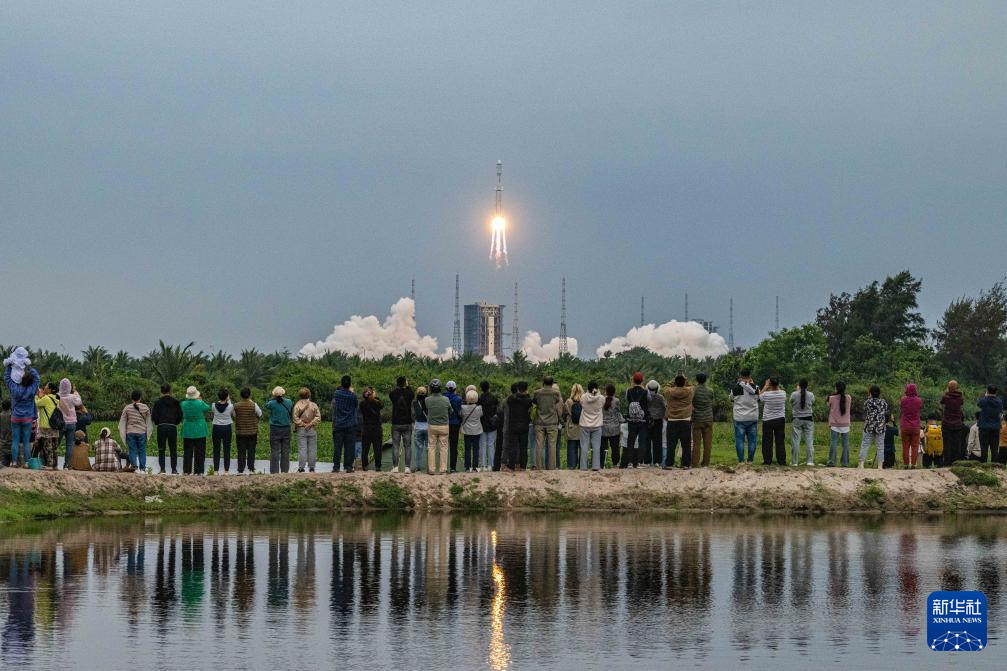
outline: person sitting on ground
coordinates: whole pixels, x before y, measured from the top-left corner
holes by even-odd
[[[981,447],[979,437],[979,419],[981,416],[981,412],[975,412],[975,422],[969,425],[965,459],[977,461],[980,459],[981,451]]]
[[[73,470],[82,471],[91,471],[92,469],[89,457],[89,446],[86,440],[86,433],[82,430],[75,430],[75,438],[69,463],[69,468]]]
[[[107,427],[101,428],[99,439],[94,443],[95,457],[93,470],[104,472],[117,472],[121,470],[120,465],[119,456],[121,452],[118,445],[111,437],[111,430]]]

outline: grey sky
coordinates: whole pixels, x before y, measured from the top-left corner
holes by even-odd
[[[322,338],[351,314],[384,314],[416,275],[420,329],[450,346],[454,272],[462,273],[462,299],[510,302],[514,279],[522,281],[522,326],[551,338],[558,332],[560,277],[567,275],[569,326],[584,354],[639,322],[639,295],[647,294],[648,322],[682,317],[683,292],[690,294],[690,316],[711,318],[727,329],[728,296],[734,295],[737,342],[754,345],[773,325],[773,295],[780,294],[783,325],[808,322],[831,291],[850,290],[905,267],[924,279],[922,307],[931,326],[952,297],[985,289],[1005,273],[1007,182],[1007,4],[1000,2],[807,3],[546,2],[302,3],[42,3],[5,2],[0,15],[0,215],[4,245],[1,341],[77,351],[89,343],[144,353],[157,343],[196,340],[201,349],[291,348]],[[487,258],[496,159],[503,159],[511,267],[497,272]]]

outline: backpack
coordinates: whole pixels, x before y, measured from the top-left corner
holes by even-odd
[[[65,428],[66,424],[63,414],[57,404],[48,417],[49,426],[51,430],[62,432]]]
[[[647,414],[639,401],[633,401],[629,403],[627,417],[628,422],[641,423],[647,421]]]
[[[943,454],[943,438],[940,426],[928,425],[926,431],[926,447],[925,454],[932,456],[938,456]]]
[[[572,404],[571,409],[571,418],[574,424],[580,425],[579,424],[582,412],[582,407],[581,402],[577,401]]]

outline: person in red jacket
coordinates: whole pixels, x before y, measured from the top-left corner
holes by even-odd
[[[914,468],[917,462],[920,444],[920,424],[921,420],[922,400],[917,393],[917,388],[915,384],[911,383],[906,386],[905,394],[900,401],[900,431],[903,448],[903,460],[906,468]]]
[[[947,389],[940,402],[943,414],[941,429],[943,441],[944,457],[943,464],[950,465],[956,461],[964,458],[966,434],[962,409],[964,401],[964,396],[959,390],[957,381],[952,380],[947,383]]]

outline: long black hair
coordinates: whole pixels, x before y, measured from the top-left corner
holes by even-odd
[[[607,384],[605,389],[606,397],[604,405],[604,410],[610,410],[613,402],[616,389],[615,388],[614,384]]]
[[[846,384],[842,381],[837,381],[835,385],[836,392],[839,397],[839,405],[840,415],[845,415],[847,412]]]
[[[805,410],[806,406],[807,394],[808,381],[805,377],[799,380],[798,384],[800,391],[800,408]]]

